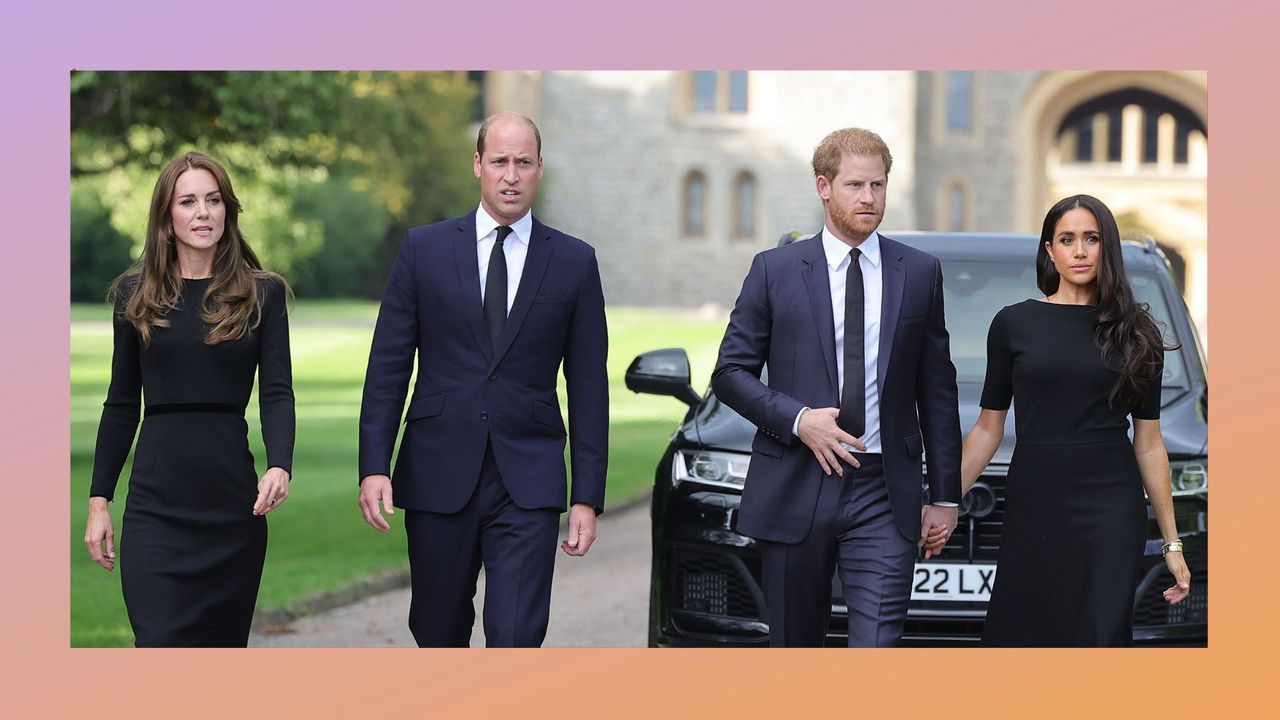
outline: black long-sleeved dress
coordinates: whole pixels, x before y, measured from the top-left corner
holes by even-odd
[[[246,646],[267,547],[267,518],[252,515],[258,477],[248,445],[245,412],[258,373],[260,415],[268,465],[291,470],[295,423],[285,291],[279,281],[259,280],[262,306],[260,323],[246,337],[212,346],[203,343],[209,327],[200,318],[200,307],[210,279],[184,280],[181,305],[167,314],[169,327],[152,329],[150,345],[144,348],[138,330],[120,317],[123,299],[116,306],[111,380],[98,432],[90,495],[111,499],[138,425],[141,392],[147,402],[136,448],[118,549],[123,595],[137,646]]]
[[[1108,393],[1118,373],[1107,368],[1092,337],[1097,315],[1094,307],[1029,300],[1000,310],[992,322],[988,340],[987,373],[980,406],[1002,411],[1015,404],[1016,444],[1008,475],[1004,525],[995,584],[983,633],[983,644],[995,646],[1120,646],[1131,645],[1133,604],[1144,550],[1147,517],[1140,471],[1128,433],[1129,419],[1159,419],[1161,372],[1148,387],[1146,403],[1133,407],[1110,407]]]

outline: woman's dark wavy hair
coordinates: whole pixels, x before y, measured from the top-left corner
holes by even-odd
[[[1147,305],[1136,301],[1125,270],[1118,226],[1110,209],[1095,197],[1081,194],[1061,199],[1049,210],[1044,220],[1036,260],[1037,286],[1047,296],[1057,293],[1061,279],[1045,246],[1053,241],[1057,221],[1070,210],[1082,208],[1093,214],[1102,233],[1097,278],[1097,318],[1094,329],[1094,341],[1101,351],[1104,363],[1120,374],[1107,396],[1111,407],[1135,407],[1145,402],[1148,388],[1158,372],[1164,351],[1178,349],[1179,345],[1165,346],[1162,334]]]
[[[198,169],[210,172],[216,181],[225,209],[224,231],[216,247],[213,264],[213,278],[202,299],[201,318],[210,328],[203,342],[213,345],[242,338],[259,324],[263,299],[260,282],[278,281],[290,301],[293,293],[281,276],[265,270],[239,230],[238,219],[241,208],[226,170],[211,157],[197,152],[189,152],[168,163],[158,177],[152,196],[143,253],[135,265],[112,282],[107,299],[116,305],[121,317],[138,329],[144,345],[149,345],[153,328],[170,326],[166,314],[181,303],[183,283],[176,248],[177,242],[171,211],[177,180],[185,172]]]

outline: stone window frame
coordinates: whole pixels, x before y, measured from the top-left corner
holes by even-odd
[[[726,118],[750,116],[754,108],[752,87],[753,83],[752,72],[745,70],[702,70],[682,72],[683,109],[685,116],[703,118],[721,117]],[[713,90],[715,94],[713,109],[699,109],[699,79],[709,75],[714,78]],[[734,109],[732,91],[735,78],[742,78],[745,83],[745,109]]]
[[[932,75],[932,90],[930,94],[933,111],[931,123],[934,137],[939,145],[950,147],[960,147],[979,149],[983,146],[981,129],[985,126],[986,104],[986,73],[979,71],[934,71]],[[948,80],[950,72],[969,72],[972,79],[970,98],[970,123],[968,131],[952,129],[948,121],[949,112],[948,101]]]

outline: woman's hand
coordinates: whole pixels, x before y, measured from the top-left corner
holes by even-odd
[[[1172,604],[1177,604],[1190,595],[1190,572],[1187,566],[1182,552],[1168,552],[1164,557],[1166,565],[1170,572],[1175,578],[1176,584],[1164,591],[1163,595],[1166,601]]]
[[[89,510],[84,541],[91,559],[108,571],[114,570],[115,562],[115,549],[113,525],[109,512],[109,501],[102,497],[91,497],[89,501]]]
[[[278,508],[288,498],[290,476],[288,472],[278,467],[271,467],[264,474],[258,484],[258,494],[253,507],[253,515],[264,515]]]

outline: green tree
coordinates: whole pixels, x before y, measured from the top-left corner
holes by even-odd
[[[405,230],[413,225],[433,222],[463,211],[476,197],[470,169],[473,140],[469,128],[476,89],[463,73],[447,72],[76,72],[72,78],[72,188],[98,193],[114,227],[139,240],[157,170],[185,150],[196,149],[211,154],[228,168],[244,208],[240,226],[266,266],[286,274],[302,273],[302,292],[309,295],[377,295]],[[329,269],[343,266],[343,257],[351,261],[342,273]]]
[[[103,302],[110,282],[132,263],[132,240],[114,227],[110,221],[110,213],[103,205],[97,194],[73,187],[71,198],[71,243],[70,248],[71,274],[70,293],[72,302]]]
[[[322,183],[299,187],[293,198],[293,212],[300,217],[306,217],[315,224],[322,240],[322,250],[295,261],[291,278],[296,292],[303,294],[319,294],[353,297],[377,294],[388,269],[377,265],[378,251],[386,236],[389,220],[388,209],[374,197],[372,191],[358,189],[358,182],[350,178],[331,178]]]

